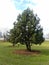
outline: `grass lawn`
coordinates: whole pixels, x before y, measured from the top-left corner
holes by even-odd
[[[0,65],[49,65],[49,42],[47,41],[46,41],[39,46],[40,45],[34,45],[33,43],[32,48],[34,50],[38,50],[42,52],[40,54],[30,55],[21,55],[15,54],[12,52],[18,49],[27,49],[26,48],[24,45],[20,45],[19,48],[17,46],[17,45],[14,47],[10,47],[13,45],[8,42],[1,42],[0,40]]]

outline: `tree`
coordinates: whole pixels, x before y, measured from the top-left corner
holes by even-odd
[[[5,41],[9,41],[9,31],[7,31],[3,33],[4,42]]]
[[[0,38],[2,38],[2,32],[0,30]]]
[[[18,43],[18,42],[22,44],[25,44],[27,49],[27,50],[31,51],[31,45],[32,43],[36,44],[40,44],[44,41],[43,34],[43,29],[39,23],[40,20],[38,16],[33,13],[33,11],[28,8],[21,13],[23,14],[19,14],[17,18],[17,22],[18,20],[17,24],[16,22],[14,22],[14,26],[12,30],[11,28],[10,34],[10,38],[11,40],[10,41],[14,44]]]

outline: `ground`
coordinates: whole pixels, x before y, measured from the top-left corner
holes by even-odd
[[[26,50],[26,46],[25,45],[21,45],[20,43],[19,48],[17,44],[16,45],[14,48],[11,43],[8,42],[0,42],[0,65],[49,65],[49,41],[46,41],[41,44],[41,45],[35,45],[35,44],[32,45],[31,48],[33,51],[32,52],[29,52]],[[20,54],[20,51],[22,54]],[[23,51],[23,53],[21,51]],[[35,51],[36,50],[36,51]],[[19,51],[19,52],[18,51]],[[25,54],[24,54],[25,53]],[[29,55],[28,55],[29,54]]]
[[[12,53],[23,55],[35,55],[40,54],[40,51],[36,50],[32,50],[31,52],[27,50],[22,49],[20,50],[16,50]]]

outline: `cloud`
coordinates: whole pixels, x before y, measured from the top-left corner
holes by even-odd
[[[0,0],[0,29],[3,28],[12,28],[14,20],[15,21],[17,17],[17,16],[20,12],[20,10],[17,10],[14,6],[11,0]]]
[[[24,10],[25,9],[30,5],[31,5],[35,6],[36,4],[30,0],[12,0],[14,5],[15,5],[16,9],[20,10]]]

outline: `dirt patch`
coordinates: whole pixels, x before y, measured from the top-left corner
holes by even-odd
[[[24,55],[33,55],[40,54],[40,51],[36,50],[32,50],[31,52],[23,49],[24,50],[16,50],[12,53]]]

